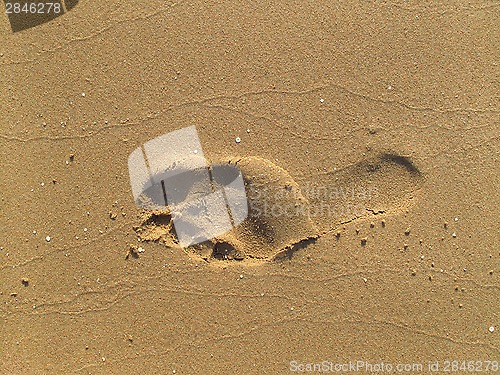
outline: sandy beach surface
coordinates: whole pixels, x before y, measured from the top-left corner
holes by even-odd
[[[499,301],[500,297],[499,174],[499,3],[495,1],[308,1],[112,1],[66,2],[62,14],[39,21],[6,15],[1,5],[0,36],[0,374],[207,374],[392,373],[498,372],[500,353]],[[156,137],[194,126],[208,164],[238,166],[251,207],[247,218],[225,234],[186,248],[178,244],[169,211],[143,211],[133,199],[128,159],[132,152]],[[166,156],[175,152],[175,145],[162,149]]]

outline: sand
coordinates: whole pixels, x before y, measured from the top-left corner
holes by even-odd
[[[429,373],[429,366],[441,372],[471,360],[475,369],[493,369],[500,356],[498,318],[499,284],[499,143],[497,2],[483,1],[420,2],[414,1],[274,2],[70,2],[64,15],[36,20],[0,16],[0,174],[0,374],[286,374],[323,366],[324,372],[361,361],[380,367],[359,367],[362,373],[381,372],[382,365],[410,364],[406,373]],[[195,125],[208,164],[233,163],[241,168],[251,208],[249,218],[226,233],[185,249],[178,244],[169,211],[144,211],[134,203],[127,161],[132,151],[160,135]],[[266,216],[254,210],[264,207],[296,208]]]

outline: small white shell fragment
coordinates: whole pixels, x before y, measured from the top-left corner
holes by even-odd
[[[323,103],[324,103],[324,99],[322,98],[320,98],[320,102]]]
[[[241,142],[241,138],[239,137],[238,136],[235,140],[236,143],[240,143]]]
[[[490,326],[489,328],[489,332],[493,333],[495,329],[494,326]]]
[[[453,232],[452,235],[453,238],[456,238],[457,236],[455,232]]]
[[[47,242],[50,242],[51,238],[50,236],[46,236],[46,238],[45,238]]]
[[[145,251],[145,249],[141,247],[138,247],[137,252],[140,253],[144,253]]]

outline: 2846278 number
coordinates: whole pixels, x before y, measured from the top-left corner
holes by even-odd
[[[28,14],[47,14],[52,12],[58,14],[62,11],[60,3],[46,2],[48,3],[27,3],[23,4],[19,3],[14,3],[6,2],[6,14],[19,14],[23,13]]]
[[[499,361],[460,361],[454,360],[456,361],[444,361],[443,372],[483,372],[497,372],[499,369]]]

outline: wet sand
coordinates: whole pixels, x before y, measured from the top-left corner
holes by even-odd
[[[443,371],[448,361],[499,361],[500,345],[498,321],[499,279],[499,169],[498,46],[494,34],[498,4],[478,1],[441,3],[352,1],[334,5],[309,1],[294,2],[144,3],[110,1],[105,4],[80,3],[65,14],[35,26],[14,32],[7,16],[0,17],[0,113],[0,270],[0,374],[287,374],[311,364],[363,362],[374,364],[421,364],[426,373],[430,362]],[[195,125],[209,163],[240,162],[245,182],[257,189],[257,203],[266,202],[272,215],[254,218],[210,242],[183,250],[172,235],[168,215],[146,213],[134,204],[126,161],[133,150],[157,136]],[[299,208],[300,215],[282,207]]]

